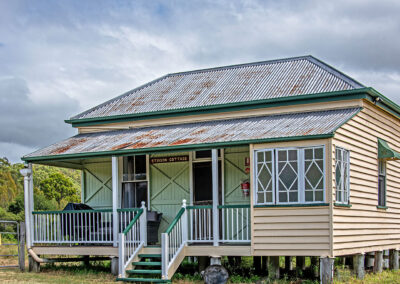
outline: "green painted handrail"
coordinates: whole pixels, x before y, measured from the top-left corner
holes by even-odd
[[[112,209],[94,209],[90,210],[77,210],[53,211],[33,211],[32,214],[58,214],[75,213],[101,213],[112,212]]]
[[[218,209],[231,208],[250,208],[250,204],[240,204],[238,205],[220,205],[219,204]]]
[[[165,232],[166,234],[167,232],[167,234],[171,232],[173,228],[179,220],[185,211],[185,208],[182,207],[175,218],[171,223],[170,225]]]
[[[128,235],[127,234],[137,221],[139,219],[143,212],[143,209],[140,209],[136,212],[138,212],[133,219],[125,229],[123,232],[124,235]]]
[[[212,205],[195,205],[191,206],[188,206],[185,208],[190,209],[212,209]]]

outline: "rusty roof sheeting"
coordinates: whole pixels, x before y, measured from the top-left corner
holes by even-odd
[[[311,56],[293,58],[253,63],[170,74],[135,89],[71,118],[76,119],[92,118],[152,112],[233,103],[318,93],[356,89],[364,86],[349,77]]]
[[[141,128],[84,134],[80,134],[32,153],[23,158],[28,158],[46,156],[56,156],[62,154],[78,154],[120,150],[139,149],[146,149],[182,145],[194,145],[210,143],[246,141],[262,139],[329,134],[333,132],[361,109],[358,108],[299,113],[254,117],[174,125]]]

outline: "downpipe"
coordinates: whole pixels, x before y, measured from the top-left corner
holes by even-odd
[[[55,263],[56,261],[57,260],[51,259],[41,258],[35,253],[31,247],[28,247],[27,250],[28,253],[36,262],[41,263]]]

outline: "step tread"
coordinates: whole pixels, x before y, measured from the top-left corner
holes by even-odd
[[[136,266],[161,266],[161,262],[150,262],[140,261],[138,262],[133,262],[132,264]]]
[[[127,270],[126,272],[128,273],[135,274],[161,274],[161,270],[142,269],[135,269],[131,270]]]
[[[161,254],[139,254],[138,256],[141,258],[161,258]]]
[[[171,283],[171,280],[160,279],[146,278],[118,278],[115,280],[119,281],[132,282],[145,282],[162,283]]]

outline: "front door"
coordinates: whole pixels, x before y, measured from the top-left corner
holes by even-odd
[[[197,162],[193,164],[193,201],[194,205],[212,205],[213,196],[212,195],[212,164],[209,160],[204,162]],[[218,173],[219,188],[218,193],[218,204],[221,204],[221,200],[222,196],[221,191],[221,183],[222,185],[221,176],[221,162],[219,162],[218,165],[219,166]]]

